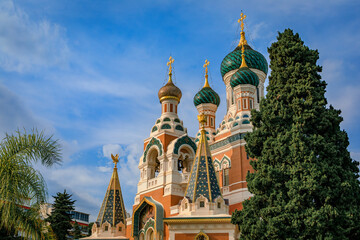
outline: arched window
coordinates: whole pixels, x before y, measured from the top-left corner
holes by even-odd
[[[163,124],[161,127],[161,129],[171,129],[171,126],[168,124]]]
[[[248,108],[247,105],[247,99],[243,99],[243,109],[247,109]]]
[[[154,232],[152,228],[149,228],[146,233],[146,240],[155,240]]]
[[[149,180],[150,179],[154,178],[159,174],[160,170],[160,163],[158,159],[158,151],[155,149],[151,149],[147,156],[148,164],[150,168],[150,175],[148,175]]]
[[[235,104],[234,103],[234,93],[232,87],[231,89],[231,105]]]
[[[190,173],[191,171],[192,166],[193,162],[193,157],[194,159],[193,153],[186,147],[185,147],[180,150],[180,155],[178,160],[178,164],[177,168],[180,173]]]
[[[180,131],[184,131],[183,127],[181,125],[177,125],[175,128],[175,129]]]
[[[225,169],[223,169],[223,186],[228,186],[229,184],[229,168]]]
[[[144,234],[143,231],[140,235],[139,240],[145,240]]]
[[[200,233],[196,235],[195,240],[209,240],[208,234],[207,236],[205,233],[201,232]]]

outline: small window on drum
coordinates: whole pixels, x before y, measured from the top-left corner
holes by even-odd
[[[200,208],[204,208],[205,206],[205,202],[204,201],[200,201]]]

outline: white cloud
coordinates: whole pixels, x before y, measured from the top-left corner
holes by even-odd
[[[24,102],[14,93],[2,85],[0,83],[0,137],[7,133],[11,134],[18,130],[28,130],[36,128],[40,131],[45,131],[46,134],[50,134],[55,131],[52,125],[48,121],[41,119],[37,117],[30,111],[26,107]]]
[[[321,75],[323,80],[324,80],[328,83],[335,83],[339,81],[342,77],[343,71],[343,60],[338,58],[334,59],[324,59],[322,62],[323,67],[323,71]]]
[[[110,179],[113,168],[113,163],[108,160],[106,166],[76,165],[56,166],[52,168],[46,168],[37,163],[36,168],[40,170],[49,186],[50,192],[53,193],[67,189],[69,192],[74,194],[74,199],[78,200],[76,202],[77,209],[92,214],[91,219],[94,220],[97,215]],[[118,173],[125,203],[126,209],[130,210],[134,200],[133,198],[136,192],[136,188],[139,178],[138,162],[142,153],[141,145],[133,144],[122,146],[118,144],[109,144],[103,146],[104,156],[108,157],[109,151],[112,149],[120,149],[123,156],[123,161],[120,161],[118,165]]]
[[[111,154],[116,155],[114,154],[119,154],[120,158],[122,155],[123,157],[124,151],[120,145],[118,144],[108,144],[103,146],[103,153],[104,157],[106,157],[110,159],[111,159]]]
[[[356,162],[360,162],[360,152],[350,152],[350,154],[353,160],[358,161]]]
[[[58,66],[64,64],[69,52],[66,41],[63,36],[65,31],[58,25],[42,20],[37,22],[29,19],[28,15],[15,5],[12,0],[2,0],[0,4],[0,66],[7,71],[25,72],[31,70],[35,67],[47,67],[56,65]]]
[[[111,172],[112,170],[112,168],[111,167],[99,166],[101,167],[97,167],[100,172]]]
[[[103,152],[104,156],[110,158],[112,152],[114,154],[119,153],[120,159],[118,166],[119,176],[121,180],[125,186],[132,187],[136,186],[138,182],[139,178],[139,172],[138,165],[142,152],[142,150],[139,144],[131,144],[124,147],[124,148],[118,144],[108,144],[103,146]],[[112,164],[109,160],[108,165],[98,167],[99,171],[107,172],[111,171]],[[111,168],[110,166],[111,163]]]

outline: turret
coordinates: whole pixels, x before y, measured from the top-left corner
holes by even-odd
[[[205,67],[205,83],[203,87],[194,97],[194,103],[200,115],[204,115],[206,122],[204,126],[205,131],[207,139],[211,144],[216,133],[215,128],[215,118],[217,109],[220,103],[220,98],[218,94],[210,87],[208,80],[208,69],[209,61],[205,59],[204,69]],[[199,142],[200,130],[197,135],[196,141]]]
[[[240,39],[238,46],[224,58],[221,64],[221,73],[226,86],[227,106],[227,112],[217,132],[217,133],[222,132],[223,133],[228,130],[235,131],[243,125],[245,131],[251,130],[251,126],[249,126],[250,112],[251,108],[259,109],[259,103],[261,98],[264,97],[264,86],[265,80],[268,70],[268,65],[264,56],[250,47],[245,37],[244,26],[245,15],[241,12],[241,16],[238,20],[241,28]]]
[[[119,157],[117,153],[114,157],[111,153],[111,156],[115,165],[113,171],[105,196],[98,215],[97,219],[92,228],[92,236],[82,239],[129,239],[126,236],[126,215],[120,183],[117,170],[117,164],[119,161]]]

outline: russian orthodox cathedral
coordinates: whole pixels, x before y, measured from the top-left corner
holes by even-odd
[[[172,65],[174,60],[171,56],[168,63],[169,69],[169,75],[168,82],[159,90],[158,95],[161,105],[161,114],[152,128],[149,137],[144,140],[144,151],[138,166],[140,173],[140,177],[133,207],[132,217],[126,217],[117,169],[118,156],[112,156],[115,163],[114,170],[107,191],[96,222],[92,229],[92,236],[85,239],[124,239],[147,240],[237,240],[239,235],[237,226],[231,224],[231,214],[236,209],[242,209],[242,202],[252,196],[247,188],[246,179],[247,173],[253,171],[250,165],[250,159],[246,153],[244,137],[247,132],[252,131],[252,126],[250,122],[250,109],[259,109],[259,103],[264,94],[264,84],[268,69],[268,65],[264,56],[250,47],[246,41],[243,22],[246,16],[242,14],[239,20],[241,24],[241,35],[239,45],[224,58],[221,64],[221,73],[226,89],[226,96],[227,112],[217,129],[215,125],[215,118],[217,109],[220,103],[219,95],[210,87],[208,80],[208,68],[209,62],[205,60],[205,83],[203,87],[194,97],[194,104],[198,111],[199,131],[195,138],[188,136],[187,130],[178,114],[178,109],[182,95],[181,91],[172,81]]]

